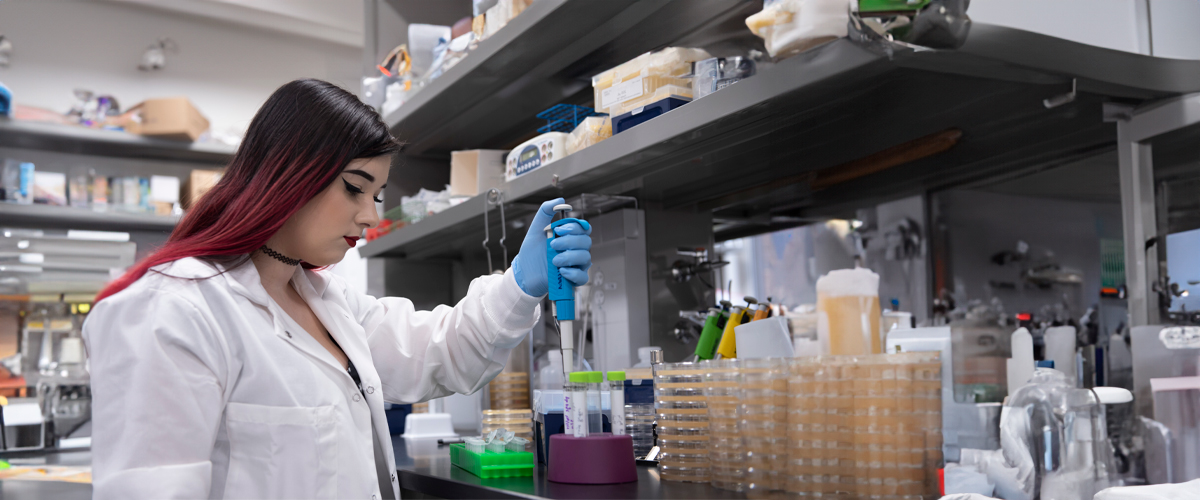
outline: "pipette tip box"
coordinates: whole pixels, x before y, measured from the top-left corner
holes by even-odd
[[[534,466],[534,454],[530,452],[517,452],[511,451],[495,452],[486,450],[480,454],[466,449],[464,443],[450,444],[451,463],[483,479],[514,477],[532,477]]]

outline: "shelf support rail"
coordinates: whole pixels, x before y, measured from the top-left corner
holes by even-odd
[[[505,244],[506,238],[506,221],[503,204],[503,193],[496,188],[492,188],[486,193],[483,213],[484,217],[484,229],[485,237],[482,244],[487,256],[489,274],[503,274],[508,266],[508,261],[507,248]],[[493,203],[499,207],[501,234],[499,241],[503,257],[501,269],[496,270],[493,265],[492,254],[489,246],[490,236],[490,227],[488,219],[488,213]]]
[[[1137,107],[1110,103],[1104,106],[1105,121],[1117,123],[1118,147],[1125,255],[1126,289],[1130,327],[1156,324],[1162,321],[1159,309],[1159,299],[1155,287],[1162,273],[1159,255],[1163,255],[1164,235],[1159,235],[1152,143],[1153,139],[1166,133],[1200,123],[1200,92],[1154,102]]]

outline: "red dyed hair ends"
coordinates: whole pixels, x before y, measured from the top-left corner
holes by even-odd
[[[188,257],[216,261],[247,255],[260,247],[301,207],[330,184],[351,160],[391,155],[399,151],[401,146],[392,135],[376,111],[345,90],[325,81],[306,79],[285,84],[273,93],[255,115],[240,146],[221,180],[186,213],[165,244],[155,252],[133,266],[122,276],[105,287],[96,298],[96,303],[126,288],[155,266]]]

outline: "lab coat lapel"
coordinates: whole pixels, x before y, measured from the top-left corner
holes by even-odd
[[[390,475],[394,498],[399,498],[398,484],[396,480],[394,456],[392,449],[390,432],[383,409],[382,388],[378,386],[379,380],[365,337],[350,334],[363,328],[353,318],[350,313],[336,297],[326,296],[329,279],[315,272],[298,271],[295,279],[302,296],[354,364],[362,377],[364,386],[374,385],[379,390],[371,390],[366,396],[370,408],[375,436],[384,452],[385,464]]]
[[[228,270],[224,274],[231,289],[256,304],[264,308],[270,316],[274,335],[313,358],[334,368],[339,371],[343,371],[335,358],[306,331],[290,331],[300,326],[289,327],[285,325],[286,314],[270,297],[262,285],[260,275],[252,262],[246,262],[241,265]],[[311,305],[312,301],[305,298]],[[302,270],[297,273],[303,274]]]
[[[362,374],[365,367],[373,366],[369,353],[365,348],[365,340],[348,334],[354,329],[362,327],[352,321],[348,311],[338,307],[319,293],[316,287],[320,286],[323,292],[326,286],[325,279],[314,273],[299,269],[293,279],[302,297],[346,355]]]

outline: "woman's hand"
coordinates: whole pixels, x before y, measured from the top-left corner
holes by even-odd
[[[521,248],[512,265],[514,276],[520,288],[529,295],[537,297],[548,294],[545,229],[553,220],[554,214],[553,207],[566,202],[561,198],[543,203],[534,218],[523,241]],[[554,257],[553,264],[558,267],[562,277],[577,286],[585,285],[588,281],[588,270],[591,264],[590,246],[591,248],[590,227],[586,229],[575,223],[567,223],[553,229],[557,236],[549,245],[560,254]]]

